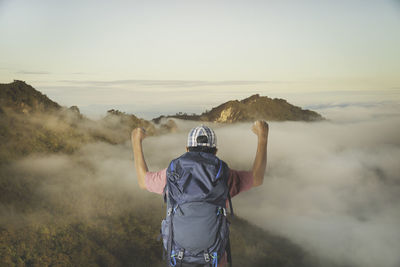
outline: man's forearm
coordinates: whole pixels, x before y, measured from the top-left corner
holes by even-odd
[[[253,186],[259,186],[263,184],[264,178],[265,170],[267,166],[267,147],[268,139],[266,138],[258,138],[256,157],[254,160],[253,169]]]
[[[134,161],[139,186],[143,189],[146,189],[145,180],[145,176],[148,171],[147,165],[145,161],[143,151],[142,144],[141,140],[132,140],[133,145]]]

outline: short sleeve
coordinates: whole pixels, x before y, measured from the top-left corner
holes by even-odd
[[[166,170],[168,169],[164,169],[157,172],[147,172],[145,176],[145,184],[148,191],[159,194],[163,194],[163,191],[166,184]]]
[[[239,171],[231,169],[229,171],[228,186],[229,184],[230,193],[231,197],[233,197],[242,192],[249,190],[253,185],[253,175],[251,171]]]

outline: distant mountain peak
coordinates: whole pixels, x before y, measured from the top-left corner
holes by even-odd
[[[234,102],[227,102],[213,109],[207,113],[202,115],[206,121],[229,122],[238,122],[253,121],[258,119],[262,119],[270,121],[314,121],[323,120],[323,117],[319,114],[310,110],[305,110],[297,106],[290,104],[286,100],[277,98],[273,99],[266,96],[260,96],[258,93],[240,101]]]
[[[252,121],[260,119],[271,121],[314,121],[325,120],[320,114],[310,110],[305,110],[289,103],[284,99],[275,98],[273,99],[266,96],[260,96],[258,93],[241,100],[230,100],[199,115],[190,115],[179,113],[170,117],[188,120],[196,120],[212,122],[228,123]],[[152,121],[158,122],[163,116],[156,118]]]
[[[240,102],[245,103],[250,103],[254,101],[257,101],[260,97],[260,95],[258,94],[253,94],[255,95],[251,95],[251,96],[240,101]]]

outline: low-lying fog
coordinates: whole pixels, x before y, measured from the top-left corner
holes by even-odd
[[[328,262],[344,266],[372,267],[379,266],[396,267],[400,265],[400,110],[398,105],[378,104],[369,106],[351,106],[319,110],[329,121],[314,123],[292,122],[271,122],[268,149],[268,164],[264,184],[234,198],[233,203],[236,213],[263,228],[286,237],[300,245],[321,261],[321,265]],[[88,145],[73,155],[58,155],[47,157],[31,157],[15,163],[11,168],[29,181],[39,177],[41,182],[35,185],[41,205],[46,206],[46,201],[51,202],[54,207],[67,210],[70,214],[77,213],[81,217],[89,217],[94,213],[105,213],[121,212],[130,207],[145,209],[147,201],[161,206],[162,197],[138,190],[130,143],[118,146],[100,143]],[[218,139],[218,156],[234,169],[251,170],[256,148],[256,137],[251,131],[251,122],[227,126],[213,125]],[[143,144],[147,162],[151,172],[165,168],[173,157],[177,157],[185,151],[186,137],[188,131],[196,122],[177,121],[180,132],[157,137],[148,137]],[[0,207],[2,224],[17,214],[10,206],[4,205]]]

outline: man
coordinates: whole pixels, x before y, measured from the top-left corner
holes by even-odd
[[[267,122],[259,120],[254,123],[251,130],[258,136],[258,142],[256,154],[253,165],[252,171],[239,171],[227,168],[226,175],[229,197],[233,197],[241,192],[248,190],[252,187],[259,186],[263,183],[267,160],[267,145],[269,128]],[[140,187],[154,193],[163,194],[165,188],[171,171],[171,167],[157,172],[149,172],[143,153],[142,141],[145,137],[145,131],[141,128],[137,128],[132,131],[132,140],[134,156],[134,162],[138,179],[138,183]],[[209,127],[201,125],[192,129],[188,136],[187,145],[186,149],[188,153],[186,153],[182,156],[192,153],[202,155],[204,157],[190,157],[199,161],[207,158],[212,160],[213,156],[219,161],[215,156],[217,152],[217,145],[215,133]],[[225,254],[223,260],[218,259],[220,266],[226,263]],[[197,169],[204,171],[205,166],[201,166]],[[198,162],[193,162],[194,166]],[[216,164],[215,169],[219,169]],[[196,181],[197,185],[200,182]]]

